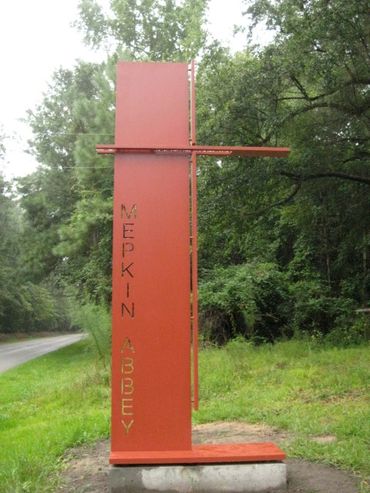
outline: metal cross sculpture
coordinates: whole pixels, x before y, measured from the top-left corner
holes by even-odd
[[[191,445],[191,404],[198,408],[198,342],[197,247],[197,179],[196,160],[198,155],[221,156],[287,157],[289,148],[201,146],[196,144],[194,62],[190,68],[184,63],[153,63],[119,62],[117,73],[116,116],[116,141],[114,145],[97,145],[97,151],[102,154],[114,154],[113,272],[112,317],[112,430],[110,463],[115,464],[170,464],[280,461],[286,456],[276,445],[269,443],[227,445]]]

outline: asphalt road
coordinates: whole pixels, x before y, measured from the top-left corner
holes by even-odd
[[[0,374],[27,361],[38,357],[47,353],[52,352],[62,347],[67,346],[76,342],[83,338],[85,334],[74,334],[70,335],[57,336],[40,338],[18,342],[0,344]]]

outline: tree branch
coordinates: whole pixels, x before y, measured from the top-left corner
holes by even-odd
[[[333,89],[324,93],[314,96],[309,96],[307,92],[296,78],[292,78],[295,85],[300,91],[304,95],[300,96],[289,96],[278,98],[278,101],[291,100],[304,100],[309,102],[313,102],[324,98],[332,95],[339,91],[345,87],[353,85],[370,85],[370,77],[359,77],[352,74],[351,79],[344,82],[340,86]]]
[[[301,182],[297,181],[294,185],[291,192],[290,191],[289,195],[282,199],[273,203],[266,207],[250,214],[247,215],[251,216],[259,216],[268,212],[273,208],[282,206],[288,203],[296,196],[299,191],[301,187]]]
[[[306,181],[325,178],[335,178],[352,181],[364,184],[370,186],[370,177],[366,177],[362,176],[349,174],[341,172],[324,172],[305,175],[301,174],[294,173],[286,171],[282,171],[278,174],[290,178],[296,182],[300,184]]]

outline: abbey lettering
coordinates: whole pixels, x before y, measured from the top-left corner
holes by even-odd
[[[129,433],[134,423],[134,398],[135,386],[134,381],[135,363],[133,355],[135,352],[135,348],[131,340],[127,337],[126,337],[121,347],[120,351],[122,355],[121,357],[120,372],[120,388],[121,402],[120,407],[121,413],[121,421],[125,435]]]
[[[124,324],[123,329],[127,335],[122,344],[120,350],[121,357],[120,364],[120,408],[121,422],[125,435],[129,434],[134,424],[135,420],[135,349],[132,331],[131,322],[135,317],[135,302],[134,297],[135,291],[134,287],[135,277],[135,231],[137,215],[137,205],[121,204],[120,211],[122,221],[121,232],[122,230],[121,269],[122,288],[121,311],[121,316]]]

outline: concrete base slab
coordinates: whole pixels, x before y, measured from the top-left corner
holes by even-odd
[[[287,481],[286,464],[282,462],[247,463],[192,465],[140,466],[111,466],[109,475],[110,487],[110,493],[137,493],[141,492],[162,493],[222,493],[259,493],[282,492],[286,491]]]

